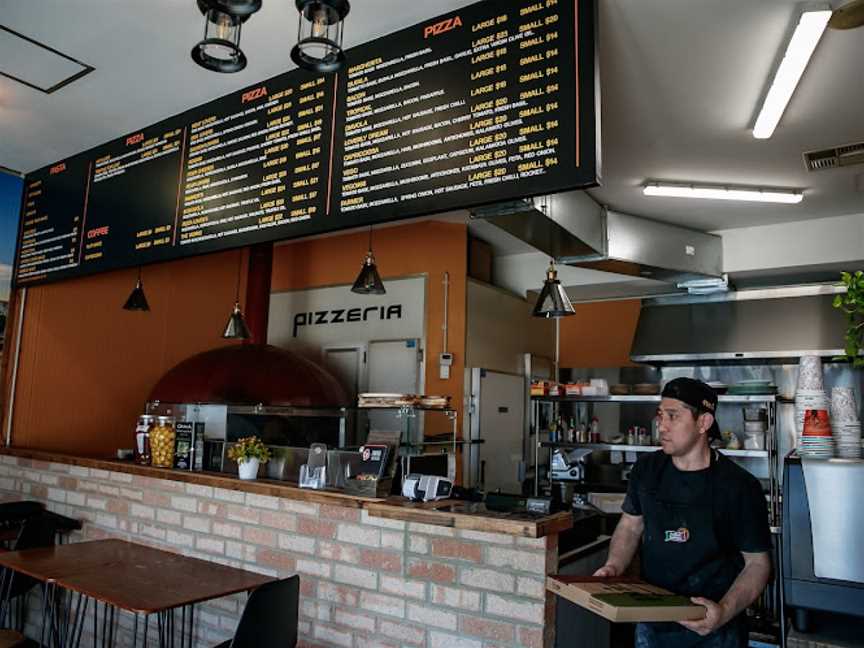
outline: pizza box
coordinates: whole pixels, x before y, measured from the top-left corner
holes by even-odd
[[[665,622],[687,620],[698,620],[705,617],[705,607],[691,603],[688,597],[678,595],[636,579],[618,578],[605,578],[557,575],[547,577],[546,589],[613,622]]]

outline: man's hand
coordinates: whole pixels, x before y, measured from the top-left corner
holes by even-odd
[[[701,636],[705,636],[715,631],[728,622],[727,611],[724,606],[708,599],[700,597],[692,597],[691,602],[695,604],[703,606],[706,610],[706,614],[704,618],[700,620],[688,621],[680,621],[679,624]]]
[[[607,564],[595,571],[593,575],[594,577],[605,578],[612,578],[620,575],[620,571],[615,565]]]

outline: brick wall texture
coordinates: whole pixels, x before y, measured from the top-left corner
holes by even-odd
[[[49,510],[83,521],[84,525],[69,541],[119,538],[278,577],[301,575],[300,629],[300,648],[549,648],[553,645],[554,604],[544,591],[544,576],[557,566],[557,536],[534,539],[377,518],[363,510],[291,500],[121,473],[0,455],[0,496],[5,500],[29,499],[44,502]],[[196,646],[208,647],[233,636],[246,595],[236,595],[196,606]],[[132,623],[122,613],[119,621],[120,633]]]

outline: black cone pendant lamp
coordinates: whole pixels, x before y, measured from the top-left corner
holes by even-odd
[[[361,270],[351,289],[352,292],[360,294],[386,294],[386,290],[379,274],[372,249],[372,229],[370,225],[369,236],[369,248],[365,258],[362,264]]]
[[[250,16],[261,8],[262,0],[197,0],[198,6],[205,18],[204,38],[192,49],[191,56],[196,63],[208,70],[225,73],[239,72],[246,67],[247,61],[240,47],[241,26]]]
[[[251,338],[251,334],[243,316],[239,303],[239,296],[242,262],[243,256],[241,251],[239,254],[238,272],[235,295],[235,304],[224,331],[222,337],[228,339],[241,339],[245,340]]]
[[[566,292],[557,277],[557,271],[554,264],[554,260],[550,260],[550,265],[546,272],[546,278],[542,289],[532,313],[534,317],[553,318],[558,318],[575,314],[575,311]]]
[[[143,285],[141,275],[141,270],[139,267],[138,277],[136,285],[122,308],[125,310],[134,311],[150,311],[149,305],[143,290]]]
[[[335,73],[345,65],[345,57],[342,46],[344,27],[344,20],[350,10],[350,3],[346,0],[296,0],[296,6],[300,14],[299,21],[297,43],[291,51],[291,58],[300,68],[319,73]]]

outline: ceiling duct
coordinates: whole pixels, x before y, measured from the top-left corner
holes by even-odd
[[[556,263],[660,281],[678,285],[706,278],[722,278],[722,241],[718,236],[616,212],[601,207],[584,192],[572,191],[533,200],[520,200],[478,208],[472,211],[472,217],[485,220],[555,259]]]
[[[846,323],[844,315],[832,306],[833,296],[844,289],[835,285],[810,285],[736,291],[722,295],[647,300],[643,302],[631,351],[631,360],[651,364],[687,364],[696,362],[765,361],[777,362],[796,361],[803,355],[816,355],[829,358],[842,355]]]
[[[809,172],[864,164],[864,142],[858,142],[841,146],[833,147],[823,150],[806,152],[803,154],[806,167]]]

